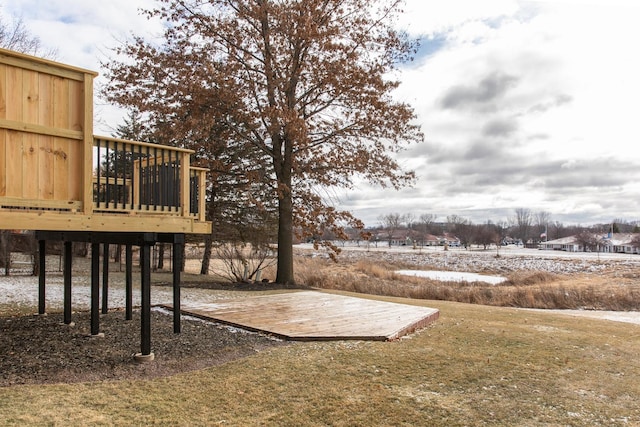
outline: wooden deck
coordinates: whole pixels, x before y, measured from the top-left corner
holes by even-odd
[[[182,304],[182,314],[208,319],[250,330],[268,333],[284,339],[300,341],[345,340],[375,340],[379,341],[392,340],[413,332],[437,320],[440,312],[436,309],[326,293],[315,291],[300,291],[279,294],[252,296],[246,298],[199,304]]]
[[[98,73],[0,48],[0,229],[13,230],[79,231],[90,232],[211,234],[211,222],[206,221],[206,170],[191,164],[193,150],[150,143],[95,136],[93,132],[93,81]]]

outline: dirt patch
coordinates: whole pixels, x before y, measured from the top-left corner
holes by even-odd
[[[218,365],[254,354],[270,347],[287,344],[269,337],[191,318],[182,318],[182,333],[173,334],[173,314],[165,311],[154,309],[151,314],[151,346],[156,360],[138,364],[132,356],[140,350],[140,311],[134,311],[133,320],[126,321],[124,311],[116,310],[100,316],[100,331],[104,333],[104,337],[90,337],[90,314],[86,312],[73,313],[74,326],[63,325],[63,317],[60,313],[43,316],[33,316],[0,317],[0,335],[2,342],[0,349],[0,387],[21,384],[68,383],[162,377]]]

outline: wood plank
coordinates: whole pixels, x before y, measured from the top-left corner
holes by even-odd
[[[180,162],[180,180],[181,186],[180,193],[181,197],[180,204],[182,207],[182,214],[186,216],[190,215],[190,198],[191,196],[189,191],[190,185],[190,155],[187,153],[183,153],[182,158]]]
[[[69,181],[69,140],[61,138],[53,138],[53,151],[51,155],[53,159],[53,192],[55,200],[72,200],[69,191]]]
[[[0,197],[0,209],[26,208],[41,209],[75,210],[80,207],[80,201],[60,201],[54,200],[32,199],[5,197]],[[28,228],[20,228],[24,230]]]
[[[39,83],[38,74],[32,71],[24,70],[22,74],[22,98],[23,102],[22,107],[22,115],[24,123],[39,124]]]
[[[196,223],[190,218],[175,216],[151,215],[145,216],[143,220],[138,216],[131,216],[120,214],[96,213],[92,215],[85,215],[80,212],[53,211],[0,210],[0,223],[4,229],[43,230],[58,231],[93,231],[116,232],[141,232],[164,233],[211,234],[211,223]]]
[[[21,133],[13,131],[6,131],[6,188],[5,196],[12,197],[22,198],[22,174],[23,174],[21,158],[22,154],[23,135]]]
[[[54,151],[53,144],[53,137],[46,135],[40,135],[38,139],[39,143],[38,151],[39,161],[39,174],[38,178],[39,190],[38,199],[45,200],[51,200],[54,196],[54,192],[53,157],[50,153]],[[40,74],[39,79],[39,95],[40,103],[38,124],[46,128],[52,128],[54,123],[53,92],[53,79],[50,75],[44,74]]]
[[[0,117],[0,128],[2,128],[43,135],[62,137],[72,139],[83,140],[83,135],[81,132],[72,130],[56,128],[51,126],[43,126],[35,124],[31,124],[12,120],[2,119]]]
[[[52,83],[54,83],[52,87],[53,91],[52,95],[53,117],[53,127],[64,129],[69,129],[69,81],[54,76]]]
[[[79,131],[84,133],[85,127],[85,111],[84,82],[69,81],[68,90],[68,121],[67,128],[72,130]],[[92,128],[88,130],[92,137]],[[92,138],[91,139],[91,146],[93,143]]]
[[[194,150],[177,147],[170,146],[147,142],[138,141],[134,141],[110,137],[94,135],[94,138],[97,139],[109,142],[116,142],[121,143],[132,144],[137,146],[161,149],[174,151],[176,152],[194,154],[195,152]],[[202,169],[207,170],[206,167]],[[139,163],[139,161],[136,162]]]
[[[22,154],[22,136],[19,132],[7,131],[5,143],[5,164],[6,188],[5,195],[11,197],[22,197],[22,164],[21,160]],[[22,121],[23,117],[23,108],[22,89],[23,75],[22,70],[12,67],[6,67],[6,112],[5,116],[7,120],[18,121]]]
[[[0,197],[6,196],[6,189],[7,179],[6,175],[7,171],[6,160],[6,139],[7,133],[4,129],[0,129]]]
[[[38,198],[39,170],[39,149],[37,136],[33,134],[24,134],[23,137],[22,164],[22,197],[30,199]],[[23,110],[22,114],[24,123],[39,124],[39,81],[37,72],[25,70],[23,73],[23,96]]]
[[[251,330],[269,333],[288,339],[304,341],[317,340],[338,340],[351,339],[384,340],[396,339],[431,323],[439,317],[439,310],[431,308],[359,298],[314,291],[299,291],[276,294],[254,296],[240,299],[197,304],[182,304],[182,312]]]
[[[39,199],[39,175],[40,171],[39,162],[39,149],[38,136],[31,134],[23,135],[22,168],[22,197],[29,199]]]
[[[93,129],[93,79],[94,75],[88,73],[84,75],[83,92],[84,97],[83,102],[84,115],[83,130],[83,142],[82,147],[84,160],[82,164],[84,168],[83,172],[81,185],[84,190],[80,198],[83,204],[83,213],[90,216],[93,212],[93,187],[92,183],[93,171],[93,146],[94,142]]]
[[[0,49],[0,63],[7,64],[12,66],[40,72],[68,79],[79,80],[83,79],[84,74],[89,74],[97,77],[97,72],[80,68],[24,54],[18,52]]]
[[[53,83],[53,79],[51,76],[44,74],[40,74],[38,80],[39,91],[38,95],[39,97],[38,124],[45,127],[53,127],[54,122],[53,119],[53,90],[54,92]]]
[[[69,148],[69,166],[68,189],[69,199],[74,200],[83,200],[84,183],[83,174],[84,174],[83,141],[67,140]],[[90,184],[91,191],[93,192],[92,185]]]
[[[22,97],[22,70],[12,67],[7,67],[6,72],[6,111],[5,118],[8,120],[22,122],[22,106],[23,102]]]
[[[69,169],[69,140],[64,138],[53,138],[53,151],[51,154],[53,158],[53,189],[54,199],[59,200],[70,200],[69,183],[70,176]],[[58,78],[53,78],[53,125],[57,128],[69,129],[70,117],[69,81]]]
[[[53,138],[48,136],[40,136],[39,139],[39,174],[39,190],[38,199],[45,200],[50,200],[54,198],[54,178],[53,169],[54,171],[53,157],[50,153],[54,151]]]
[[[6,74],[7,66],[4,64],[0,64],[0,119],[6,118],[6,95],[7,85]]]

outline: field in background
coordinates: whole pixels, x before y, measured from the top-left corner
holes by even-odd
[[[420,299],[443,300],[477,304],[512,307],[558,309],[617,310],[617,311],[640,310],[640,255],[631,255],[555,252],[523,249],[517,250],[502,249],[498,257],[495,251],[465,250],[438,250],[386,249],[368,250],[348,248],[340,256],[340,261],[335,263],[309,248],[300,251],[295,270],[301,283],[314,287],[380,295]],[[400,275],[395,272],[402,269],[443,270],[501,275],[507,277],[507,281],[497,285],[478,282],[441,281]]]
[[[344,248],[335,263],[321,250],[316,250],[310,245],[296,245],[295,270],[297,283],[304,286],[395,297],[452,301],[488,305],[526,308],[640,311],[640,255],[557,252],[507,247],[500,250],[454,249],[444,251],[442,247],[415,249],[408,247],[383,247],[349,246]],[[186,285],[196,285],[214,282],[223,287],[233,281],[228,271],[230,261],[213,257],[210,263],[210,276],[200,276],[202,247],[188,246],[183,281]],[[400,275],[395,272],[402,269],[448,271],[498,275],[508,278],[505,282],[495,285],[479,282],[444,281]],[[167,251],[163,269],[155,271],[152,280],[156,283],[170,283],[171,252]],[[89,269],[89,259],[75,257],[74,262],[74,276],[86,276]],[[50,276],[59,275],[62,265],[60,256],[54,255],[48,257],[47,271]],[[272,257],[271,265],[260,270],[260,281],[274,281],[276,273]],[[121,272],[125,268],[121,262],[111,264],[111,271]],[[247,257],[250,267],[258,262]]]

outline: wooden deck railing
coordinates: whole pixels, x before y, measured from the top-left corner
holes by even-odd
[[[205,221],[205,170],[190,167],[190,156],[194,151],[148,143],[93,136],[93,81],[95,72],[6,50],[0,48],[0,228],[9,229],[184,233],[210,234],[211,224]]]
[[[204,199],[206,169],[190,167],[189,157],[194,151],[149,143],[102,137],[94,137],[94,157],[93,192],[94,212],[114,212],[138,214],[161,214],[187,216],[193,216],[200,220],[204,220]]]

